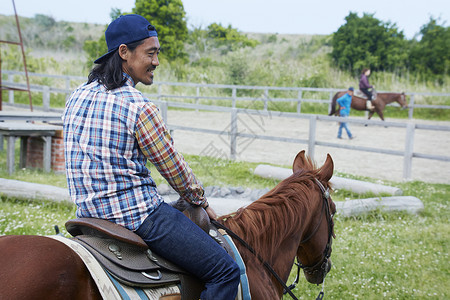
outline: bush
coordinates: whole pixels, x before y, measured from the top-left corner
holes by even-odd
[[[418,73],[422,73],[429,76],[437,75],[437,79],[443,84],[443,77],[446,75],[450,75],[450,52],[448,48],[450,44],[450,28],[439,25],[437,20],[430,18],[429,23],[424,25],[421,29],[420,33],[422,36],[419,42],[413,40],[410,56],[410,61],[411,69]]]
[[[375,18],[370,14],[364,14],[361,18],[355,13],[351,13],[345,18],[346,23],[339,28],[333,35],[331,43],[333,47],[331,54],[332,59],[341,69],[348,70],[355,72],[360,72],[363,68],[367,67],[374,70],[393,70],[405,68],[408,56],[407,51],[404,51],[408,43],[404,38],[403,33],[398,31],[395,25],[388,23],[384,23]]]
[[[186,58],[187,56],[184,50],[184,42],[187,40],[188,34],[183,4],[181,0],[135,0],[135,7],[132,12],[141,15],[147,19],[157,30],[162,50],[161,55],[169,60]]]

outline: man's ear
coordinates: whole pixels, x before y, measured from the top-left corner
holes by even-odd
[[[118,50],[119,55],[122,59],[123,60],[127,60],[129,53],[128,48],[125,44],[121,44],[118,49],[119,51]]]

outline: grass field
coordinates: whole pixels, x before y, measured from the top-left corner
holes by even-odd
[[[384,182],[389,185],[401,188],[405,195],[414,196],[422,200],[426,208],[418,216],[401,213],[385,213],[378,211],[359,217],[346,218],[337,214],[335,220],[336,238],[333,243],[333,268],[327,277],[325,285],[325,299],[450,299],[450,266],[448,262],[450,241],[450,185],[415,182]],[[155,75],[157,81],[231,84],[236,81],[236,73],[241,75],[239,84],[245,85],[344,88],[357,85],[357,76],[337,69],[330,60],[327,39],[321,36],[277,36],[278,41],[273,43],[264,35],[254,35],[262,43],[254,49],[244,49],[224,55],[213,51],[201,54],[200,59],[184,65],[163,60]],[[53,234],[56,224],[65,235],[64,223],[75,216],[74,205],[5,197],[0,190],[0,235],[23,234],[33,234],[46,235]],[[278,181],[255,177],[252,172],[257,163],[240,163],[188,155],[187,160],[204,185],[239,186],[254,188],[273,188]],[[78,49],[70,51],[52,46],[44,49],[27,49],[27,62],[30,72],[48,74],[88,76],[89,70],[80,42]],[[431,80],[421,81],[415,74],[391,72],[374,72],[370,80],[379,90],[424,93],[447,93],[450,76],[445,76],[443,85]],[[66,187],[65,175],[47,174],[39,171],[19,170],[11,177],[6,173],[6,151],[0,151],[0,178],[6,178]],[[6,70],[22,70],[21,57],[15,45],[2,50],[2,68]],[[414,110],[414,118],[433,120],[449,120],[450,110],[423,109]],[[315,299],[322,287],[307,284],[303,276],[293,294],[302,299]],[[448,97],[423,97],[415,98],[415,104],[450,105]],[[96,40],[104,28],[91,28],[86,24],[74,31],[78,41],[85,39],[80,33],[93,34],[92,39]],[[304,113],[327,114],[327,105],[307,103],[301,106]],[[369,196],[338,190],[331,195],[336,202]],[[31,84],[45,85],[64,88],[65,82],[47,78],[32,78]],[[385,112],[386,116],[394,118],[407,118],[407,112],[388,107]],[[65,94],[51,94],[52,107],[64,107]],[[15,103],[28,104],[26,93],[15,92]],[[33,105],[42,105],[42,94],[33,92]],[[281,104],[284,111],[295,111],[295,105]],[[152,167],[156,183],[164,181]],[[347,174],[336,175],[371,181],[376,180],[356,177]],[[45,39],[49,42],[54,38],[47,33]],[[3,91],[3,100],[8,98],[8,91]],[[295,273],[294,269],[288,284],[294,280]],[[24,82],[23,78],[15,78],[19,82]],[[357,112],[352,111],[352,115],[359,116]],[[7,76],[3,75],[2,80],[8,80]]]
[[[405,195],[416,196],[424,202],[425,210],[417,216],[404,213],[385,213],[378,211],[359,217],[346,218],[337,214],[335,220],[336,238],[333,243],[333,268],[327,277],[325,284],[325,299],[450,299],[450,294],[447,285],[450,280],[449,253],[450,222],[449,221],[450,211],[449,207],[450,185],[434,184],[427,184],[420,182],[385,182],[387,184],[401,188]],[[0,234],[35,234],[44,235],[53,234],[56,224],[65,235],[64,223],[75,216],[75,208],[69,204],[57,204],[46,201],[32,201],[1,196],[0,205]],[[216,159],[187,155],[186,158],[205,185],[242,186],[255,188],[274,187],[277,181],[256,177],[252,171],[258,165],[254,163],[238,163]],[[46,174],[39,171],[19,170],[12,177],[6,174],[5,153],[0,151],[0,177],[54,185],[62,187],[66,186],[64,175]],[[308,284],[302,275],[299,284],[293,293],[301,299],[314,299],[320,291],[322,287]],[[360,195],[338,189],[332,196],[335,201],[358,198]],[[163,182],[162,178],[153,172],[157,183]],[[296,270],[293,270],[289,283],[294,280]]]

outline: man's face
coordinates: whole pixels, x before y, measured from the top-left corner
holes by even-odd
[[[146,85],[151,85],[153,82],[153,72],[159,64],[158,55],[160,50],[160,46],[159,41],[157,37],[149,37],[133,51],[131,51],[128,49],[124,52],[127,54],[121,56],[123,60],[122,67],[123,67],[123,71],[130,75],[134,82],[136,84],[140,82]]]
[[[348,94],[351,96],[353,96],[354,92],[355,91],[349,90],[348,89]]]

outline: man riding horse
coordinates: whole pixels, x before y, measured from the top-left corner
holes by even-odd
[[[146,165],[148,159],[182,198],[195,205],[204,207],[210,218],[215,219],[216,215],[204,196],[203,188],[182,156],[175,148],[171,137],[158,108],[134,86],[140,82],[146,85],[152,85],[154,72],[159,63],[158,57],[160,46],[156,29],[142,16],[131,14],[121,16],[110,24],[105,33],[108,52],[95,61],[96,65],[89,75],[88,82],[77,88],[68,99],[63,116],[66,172],[70,196],[77,206],[77,217],[106,219],[133,231],[142,238],[152,251],[171,261],[202,280],[206,288],[201,295],[200,299],[235,299],[240,279],[239,267],[222,247],[178,210],[164,202]]]

